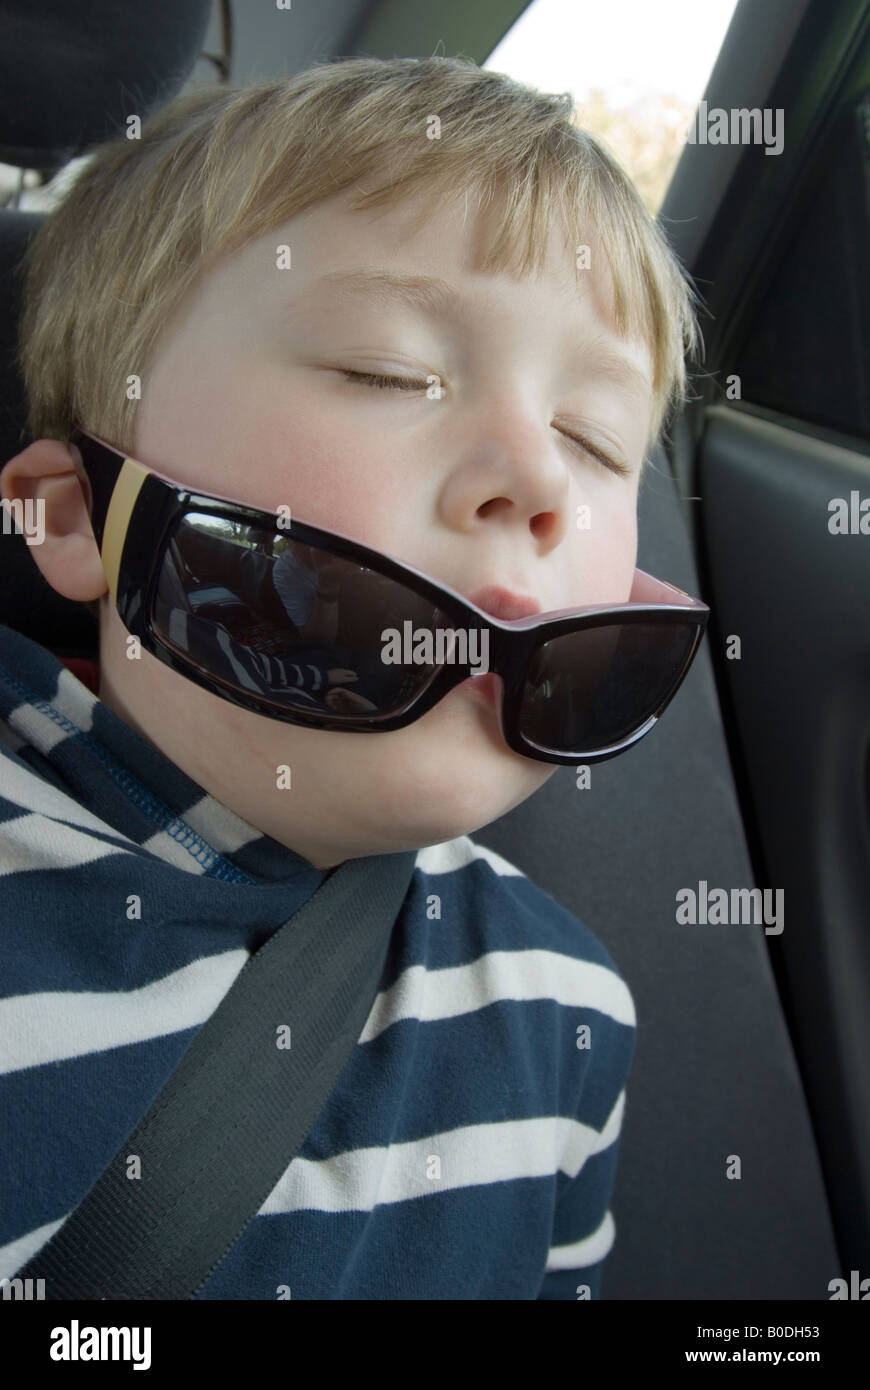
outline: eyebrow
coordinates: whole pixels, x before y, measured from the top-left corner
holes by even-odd
[[[396,273],[388,269],[361,268],[356,270],[329,272],[320,277],[311,293],[323,288],[350,297],[362,295],[386,306],[399,300],[435,317],[470,318],[473,311],[465,296],[447,281],[439,277]],[[619,384],[623,382],[634,390],[649,393],[652,388],[648,375],[618,348],[603,345],[592,352],[592,371]],[[587,356],[587,370],[591,366]]]
[[[363,268],[349,272],[333,272],[323,275],[315,288],[335,289],[342,294],[364,294],[385,305],[399,298],[419,309],[441,316],[468,312],[468,307],[462,295],[447,281],[437,277],[402,274],[384,269]]]

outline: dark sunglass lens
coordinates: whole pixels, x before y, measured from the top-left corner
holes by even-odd
[[[520,719],[523,736],[541,750],[580,755],[620,744],[638,732],[672,695],[692,651],[698,629],[694,624],[679,622],[634,622],[605,625],[550,640],[537,649],[524,687]]]
[[[451,626],[445,616],[430,603],[398,583],[348,560],[304,544],[287,534],[196,511],[181,517],[166,550],[152,607],[152,623],[159,638],[219,684],[285,709],[342,715],[352,719],[384,717],[401,712],[428,686],[440,667],[431,661],[396,662],[397,645],[384,639],[384,632],[410,622],[413,630]]]

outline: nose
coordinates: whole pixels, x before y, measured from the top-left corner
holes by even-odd
[[[467,531],[479,528],[481,522],[497,520],[523,530],[527,527],[543,549],[552,549],[563,540],[569,527],[570,471],[555,446],[550,428],[536,420],[530,404],[508,399],[503,393],[484,411],[479,408],[458,449],[460,464],[449,476],[444,501],[451,524]]]

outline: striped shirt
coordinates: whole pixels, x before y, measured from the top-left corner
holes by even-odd
[[[588,928],[500,856],[462,836],[419,851],[372,1009],[346,1067],[303,1145],[249,1225],[197,1294],[204,1299],[573,1299],[600,1296],[603,1263],[616,1235],[610,1205],[636,1028],[633,999],[611,956]],[[28,638],[0,625],[0,1277],[11,1278],[64,1223],[130,1135],[248,959],[321,884],[325,874],[221,805],[96,698],[96,667],[64,663]]]

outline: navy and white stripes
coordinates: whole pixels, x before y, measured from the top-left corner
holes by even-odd
[[[465,836],[420,851],[377,995],[352,1057],[301,1150],[199,1296],[210,1299],[369,1299],[576,1299],[584,1286],[599,1297],[603,1262],[615,1239],[610,1204],[635,1033],[633,998],[609,954],[590,930],[505,861]],[[51,652],[0,625],[0,1278],[13,1275],[64,1222],[136,1125],[249,956],[320,886],[322,872],[221,805],[101,703]]]

